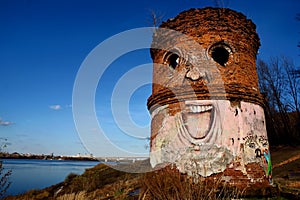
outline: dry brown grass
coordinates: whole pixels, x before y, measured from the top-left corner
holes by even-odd
[[[141,192],[139,198],[141,200],[155,200],[153,199],[162,200],[180,200],[184,199],[186,200],[205,199],[209,200],[220,199],[226,199],[239,198],[243,192],[235,188],[229,187],[219,178],[213,181],[199,178],[196,182],[187,176],[179,173],[177,169],[168,166],[168,167],[161,169],[157,171],[147,173],[142,180],[141,184],[142,184]]]
[[[287,183],[288,188],[289,187],[296,188],[300,189],[300,181],[295,181]]]
[[[57,197],[57,200],[87,200],[86,192],[84,191],[82,191],[78,193],[65,194],[61,196]]]
[[[279,167],[280,167],[287,164],[295,161],[299,159],[300,159],[300,152],[299,154],[291,157],[286,160],[283,161],[277,164],[273,165],[273,169]]]

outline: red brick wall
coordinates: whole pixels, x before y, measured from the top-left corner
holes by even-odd
[[[201,9],[192,9],[182,12],[173,19],[170,19],[162,24],[159,28],[166,28],[178,31],[191,37],[207,51],[207,57],[211,56],[210,50],[215,44],[219,43],[226,44],[231,50],[230,56],[226,66],[222,66],[216,63],[218,69],[215,73],[221,74],[226,92],[226,98],[230,100],[241,100],[251,102],[262,105],[262,97],[259,91],[258,82],[258,78],[256,70],[256,56],[260,43],[255,24],[241,13],[229,9],[207,8]],[[211,94],[209,94],[206,86],[200,81],[195,82],[186,82],[180,85],[174,84],[167,88],[162,85],[157,84],[153,84],[153,92],[148,102],[149,109],[156,104],[165,104],[166,99],[177,102],[171,91],[175,89],[186,92],[188,87],[192,86],[196,92],[198,99],[206,99],[211,98]],[[167,76],[169,72],[166,66],[156,65],[164,63],[165,50],[155,49],[151,49],[151,55],[154,63],[153,80],[157,83]],[[164,43],[170,46],[175,43],[181,43],[175,39],[163,33],[154,35],[153,44]],[[187,49],[192,48],[187,45],[180,44]],[[215,88],[219,87],[217,82]],[[181,67],[185,67],[183,63]]]

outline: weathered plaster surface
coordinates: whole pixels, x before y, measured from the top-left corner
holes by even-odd
[[[269,149],[265,125],[265,121],[263,109],[258,105],[241,101],[239,105],[233,105],[227,100],[195,100],[183,102],[181,106],[184,110],[173,115],[169,115],[168,106],[157,108],[152,114],[152,120],[159,116],[162,120],[160,124],[154,124],[159,127],[156,133],[152,133],[156,137],[152,137],[150,158],[152,166],[162,163],[175,163],[180,171],[188,173],[196,173],[205,177],[215,173],[223,172],[228,164],[237,160],[242,164],[238,169],[246,173],[245,165],[253,162],[257,162],[264,166],[263,154]]]

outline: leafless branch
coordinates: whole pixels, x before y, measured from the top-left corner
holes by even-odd
[[[151,10],[150,11],[150,16],[151,26],[156,27],[158,27],[162,22],[164,16],[165,15],[157,11]]]

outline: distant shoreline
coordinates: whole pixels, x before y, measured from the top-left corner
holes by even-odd
[[[1,151],[0,155],[0,159],[29,159],[46,160],[64,160],[81,161],[99,161],[99,159],[92,157],[76,156],[61,156],[47,155],[41,154],[43,155],[30,155],[15,153],[9,154],[11,153],[2,153]]]
[[[109,163],[112,162],[116,164],[129,163],[134,163],[135,161],[148,159],[148,157],[102,157],[82,156],[64,156],[46,155],[44,154],[40,155],[30,154],[10,153],[6,153],[0,152],[0,160],[3,159],[28,159],[47,160],[61,160],[80,161],[97,161],[105,163]]]

